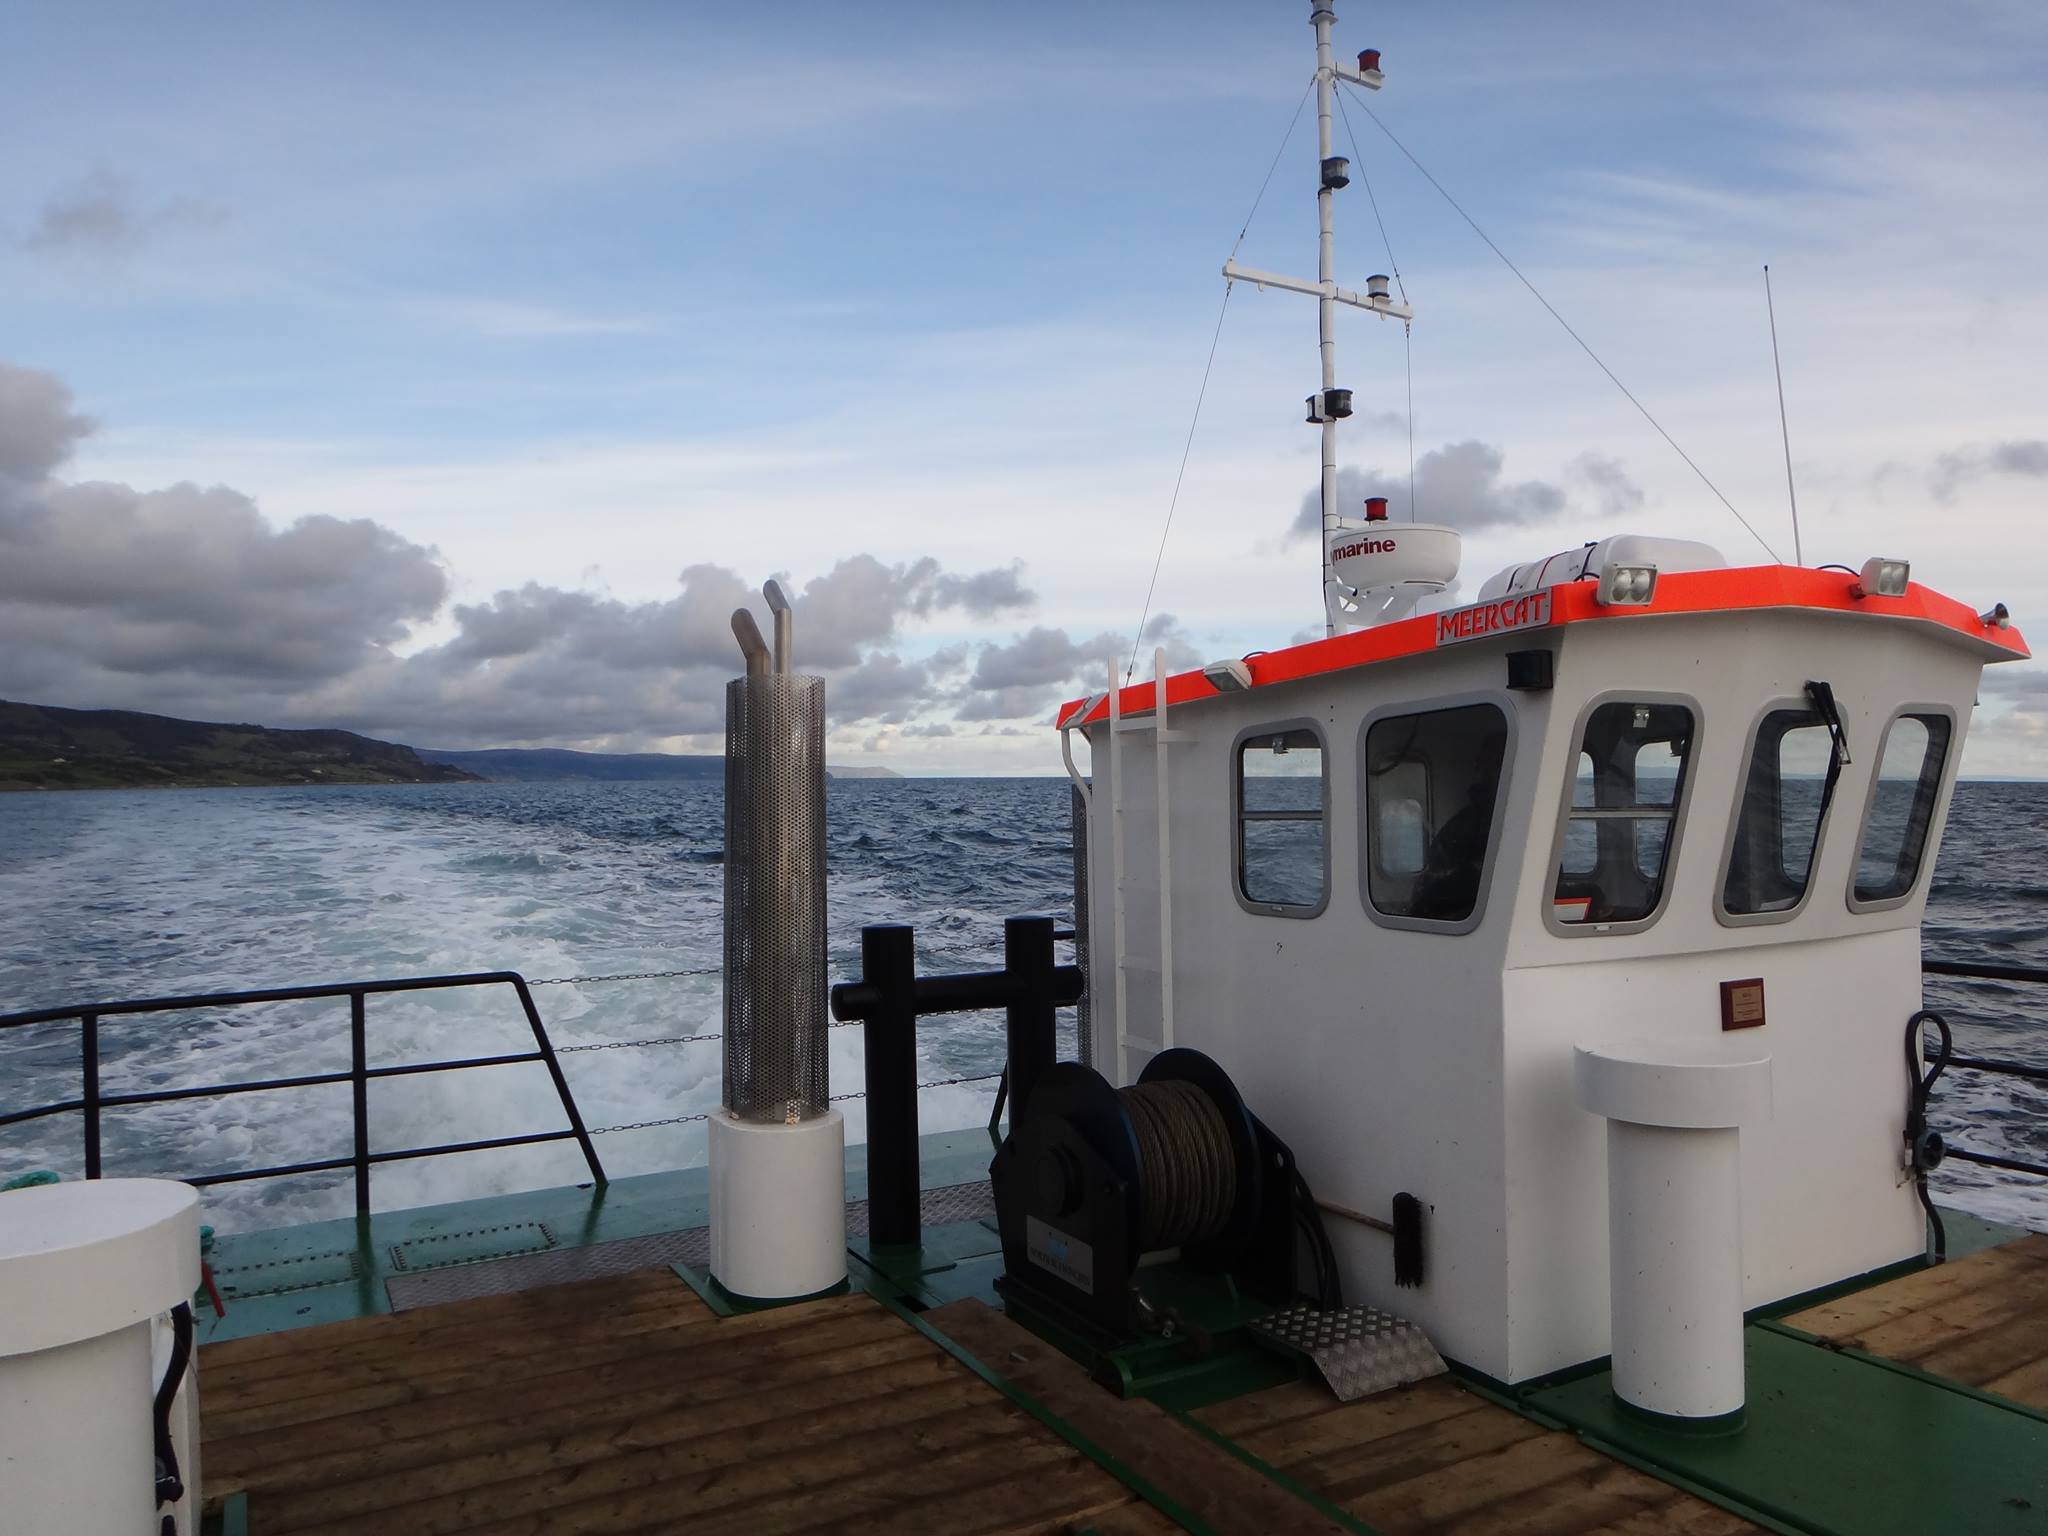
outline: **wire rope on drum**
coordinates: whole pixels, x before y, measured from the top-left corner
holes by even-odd
[[[1213,1238],[1224,1230],[1237,1203],[1237,1165],[1232,1143],[1221,1109],[1204,1089],[1193,1082],[1158,1080],[1118,1089],[1137,1140],[1143,1191],[1140,1248],[1149,1252]]]

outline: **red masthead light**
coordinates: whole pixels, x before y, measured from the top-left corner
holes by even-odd
[[[1379,496],[1367,498],[1365,502],[1366,518],[1368,522],[1379,522],[1388,520],[1388,498]]]
[[[1358,68],[1361,73],[1365,73],[1379,70],[1381,66],[1381,55],[1378,49],[1368,49],[1360,52],[1358,56]]]

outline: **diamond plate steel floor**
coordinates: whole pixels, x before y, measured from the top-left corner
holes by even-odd
[[[397,1311],[676,1264],[703,1266],[709,1259],[709,1228],[701,1226],[679,1231],[446,1267],[390,1278],[385,1284],[393,1311]],[[922,1191],[921,1220],[927,1228],[994,1218],[992,1186],[984,1180]],[[847,1235],[860,1237],[868,1232],[868,1203],[865,1199],[847,1202]]]

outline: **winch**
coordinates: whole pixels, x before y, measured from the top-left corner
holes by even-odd
[[[1251,1112],[1224,1069],[1199,1050],[1173,1047],[1151,1058],[1136,1084],[1118,1090],[1093,1068],[1072,1061],[1053,1065],[1038,1075],[991,1167],[1006,1273],[997,1283],[1005,1298],[1112,1341],[1156,1334],[1172,1326],[1170,1304],[1150,1295],[1146,1271],[1172,1269],[1212,1277],[1272,1307],[1290,1304],[1306,1292],[1325,1306],[1338,1306],[1336,1269],[1313,1202],[1288,1147]],[[1301,1284],[1305,1250],[1313,1283]]]

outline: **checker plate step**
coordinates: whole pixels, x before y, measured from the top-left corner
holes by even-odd
[[[1280,1350],[1310,1359],[1340,1401],[1352,1401],[1445,1372],[1447,1366],[1421,1329],[1411,1322],[1367,1305],[1357,1305],[1326,1312],[1306,1304],[1268,1316],[1250,1325],[1254,1333]]]

